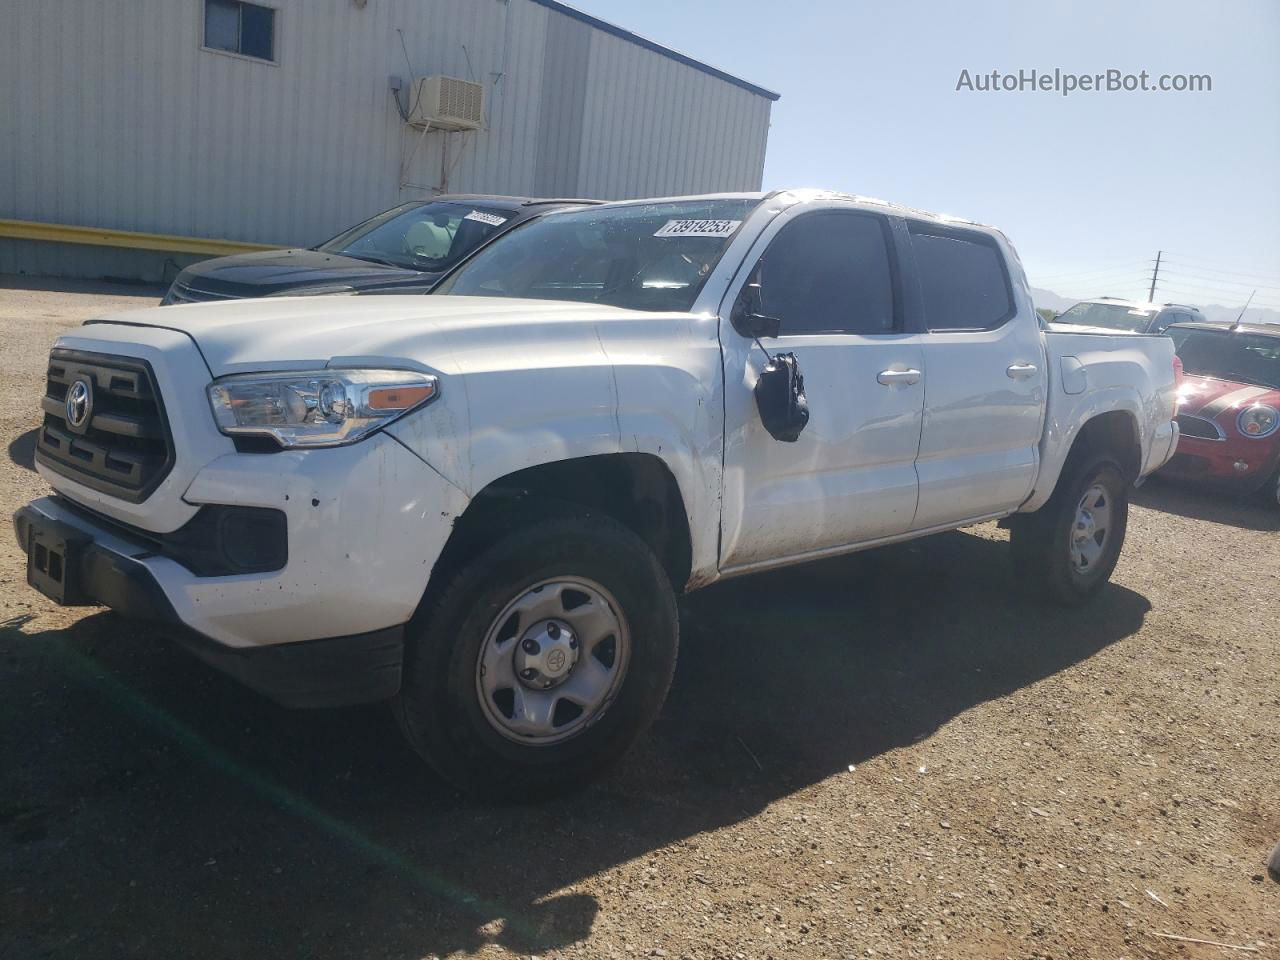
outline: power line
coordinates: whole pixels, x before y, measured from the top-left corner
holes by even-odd
[[[1224,273],[1245,277],[1256,277],[1271,280],[1278,279],[1273,275],[1262,275],[1223,269],[1211,263],[1206,262],[1188,263],[1186,265],[1211,272]],[[1173,253],[1172,256],[1176,258],[1181,258],[1183,254]],[[1188,261],[1196,258],[1187,257]]]
[[[1176,267],[1175,272],[1189,279],[1193,278],[1224,285],[1242,287],[1248,289],[1268,289],[1280,292],[1280,285],[1273,285],[1241,280],[1227,280],[1209,275],[1194,273],[1187,273],[1184,267]]]
[[[1206,300],[1203,290],[1192,290],[1180,287],[1166,286],[1165,291],[1181,297],[1188,297],[1202,302]],[[1253,308],[1263,308],[1273,310],[1280,310],[1280,304],[1255,301]],[[1232,302],[1215,304],[1219,306],[1233,306],[1241,301],[1237,299]]]
[[[1256,289],[1269,291],[1264,295],[1274,295],[1280,291],[1258,286],[1247,286],[1243,287],[1227,286],[1218,281],[1205,281],[1183,274],[1177,274],[1172,277],[1174,283],[1200,288],[1210,292],[1218,293],[1225,295],[1244,296],[1244,291]]]
[[[1060,279],[1053,279],[1030,275],[1028,278],[1039,284],[1066,285],[1089,285],[1115,283],[1127,283],[1132,282],[1146,284],[1147,277],[1135,273],[1125,272],[1117,272],[1110,274],[1082,278]]]
[[[1036,274],[1044,279],[1053,280],[1082,278],[1100,274],[1110,274],[1128,271],[1145,265],[1148,261],[1131,261],[1127,263],[1120,263],[1094,269],[1044,274]]]

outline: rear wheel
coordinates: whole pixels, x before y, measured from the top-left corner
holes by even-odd
[[[413,748],[457,787],[476,794],[533,797],[575,788],[606,770],[654,719],[665,697],[675,665],[678,626],[673,591],[654,555],[637,535],[611,519],[594,515],[547,519],[506,535],[468,562],[439,588],[410,627],[403,685],[394,710]]]
[[[1108,455],[1085,451],[1071,457],[1050,500],[1037,512],[1016,517],[1011,525],[1011,544],[1018,571],[1051,599],[1064,604],[1077,604],[1092,598],[1109,579],[1117,563],[1126,532],[1129,487],[1118,464]]]

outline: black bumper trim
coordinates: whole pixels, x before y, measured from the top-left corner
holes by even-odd
[[[339,707],[390,699],[400,691],[404,643],[404,625],[361,634],[241,648],[226,646],[191,629],[180,620],[150,569],[143,563],[110,550],[92,541],[92,533],[80,530],[89,542],[82,547],[77,575],[77,594],[90,602],[106,606],[127,617],[161,623],[176,628],[175,641],[204,662],[286,707],[303,708]],[[12,517],[19,544],[26,550],[31,522],[50,523],[46,516],[28,506],[20,508]]]

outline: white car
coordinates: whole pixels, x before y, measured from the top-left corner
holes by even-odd
[[[56,493],[25,506],[15,517],[32,585],[62,604],[100,604],[181,626],[176,635],[205,659],[286,705],[320,706],[389,699],[411,743],[440,772],[465,789],[531,794],[575,785],[617,758],[659,711],[675,666],[678,628],[674,594],[724,579],[1000,518],[1009,526],[1021,576],[1061,602],[1084,601],[1108,581],[1124,540],[1129,485],[1166,462],[1177,446],[1172,344],[1167,338],[1042,331],[1017,257],[999,230],[855,196],[796,191],[637,201],[555,213],[516,228],[448,277],[436,295],[271,299],[156,308],[101,318],[59,338],[52,352],[36,463]]]
[[[1109,297],[1101,297],[1076,303],[1053,320],[1053,326],[1088,328],[1150,334],[1163,334],[1169,326],[1175,323],[1204,322],[1205,318],[1196,307],[1173,303],[1160,304]]]

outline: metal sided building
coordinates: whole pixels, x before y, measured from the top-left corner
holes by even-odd
[[[398,202],[449,192],[621,198],[760,189],[772,103],[776,94],[553,0],[0,0],[0,272],[158,280],[193,260],[265,246],[310,246]]]

